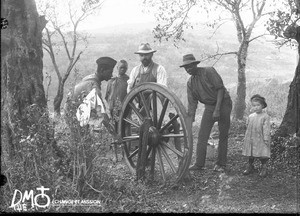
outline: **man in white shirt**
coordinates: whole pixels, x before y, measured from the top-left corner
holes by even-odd
[[[139,59],[140,57],[141,64],[133,68],[130,74],[129,80],[127,81],[128,85],[127,89],[127,93],[129,93],[132,88],[145,82],[155,82],[162,85],[166,87],[167,85],[167,76],[165,68],[163,66],[156,63],[152,61],[153,53],[157,51],[155,50],[154,50],[150,47],[149,43],[143,43],[139,46],[139,50],[135,52],[135,54],[139,54]]]

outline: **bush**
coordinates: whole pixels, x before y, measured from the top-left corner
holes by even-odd
[[[272,138],[271,149],[271,167],[275,169],[284,170],[294,173],[294,174],[297,173],[299,165],[300,151],[300,138],[296,136],[280,137],[275,137],[273,134]]]
[[[233,119],[231,122],[229,133],[231,135],[235,137],[235,136],[244,135],[246,131],[247,128],[246,123],[246,118],[242,119],[244,120]]]
[[[27,123],[28,127],[24,130],[19,127],[15,129],[14,134],[16,140],[13,143],[13,152],[8,151],[10,147],[8,140],[2,140],[2,144],[4,144],[5,148],[1,149],[1,167],[7,179],[7,184],[1,189],[3,204],[5,207],[10,206],[11,195],[15,189],[22,191],[34,189],[41,186],[47,187],[53,189],[54,182],[58,177],[55,167],[55,151],[53,147],[55,141],[50,137],[53,137],[53,125],[51,121],[49,121],[49,113],[41,109],[37,105],[33,104],[25,109],[23,119],[20,119],[22,123]],[[36,118],[40,121],[35,122]]]

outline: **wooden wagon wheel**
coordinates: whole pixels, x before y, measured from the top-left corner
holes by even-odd
[[[185,175],[190,163],[192,155],[192,137],[191,124],[184,107],[179,98],[161,85],[154,83],[143,83],[143,85],[137,86],[128,94],[124,100],[122,107],[119,124],[119,132],[123,141],[123,153],[127,164],[132,173],[136,174],[139,155],[142,146],[146,166],[146,171],[150,178],[161,179],[165,181],[170,180],[180,181]],[[146,133],[147,140],[143,140],[142,145],[140,142],[143,138]],[[140,130],[146,130],[142,134]],[[148,126],[144,126],[146,122]]]

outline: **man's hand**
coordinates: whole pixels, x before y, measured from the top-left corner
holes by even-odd
[[[215,121],[219,121],[220,119],[220,111],[218,110],[214,110],[213,115],[213,120]]]

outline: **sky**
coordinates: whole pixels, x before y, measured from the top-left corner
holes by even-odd
[[[125,24],[142,23],[151,22],[155,22],[155,19],[153,15],[147,14],[142,12],[143,8],[142,4],[143,0],[105,0],[104,4],[102,8],[99,13],[99,15],[88,18],[85,23],[80,27],[83,29],[89,29],[100,28],[110,26],[115,26]]]
[[[130,24],[151,23],[155,24],[156,20],[153,14],[143,12],[144,8],[143,4],[143,0],[104,0],[104,3],[97,15],[91,15],[78,26],[78,30],[89,30],[123,25],[126,24]],[[189,17],[190,21],[199,23],[199,21],[203,23],[207,22],[207,18],[205,14],[201,13],[197,10],[192,10]],[[66,10],[66,7],[62,7],[62,9],[58,9],[58,5],[56,5],[57,10],[59,10],[64,18],[67,19],[68,14]],[[62,0],[35,0],[38,2],[52,2],[57,1],[61,3]],[[72,0],[73,6],[76,4],[76,0]],[[252,16],[246,16],[242,19],[249,17],[249,22]],[[217,15],[220,13],[212,13],[211,15]],[[77,1],[81,2],[80,0]]]

